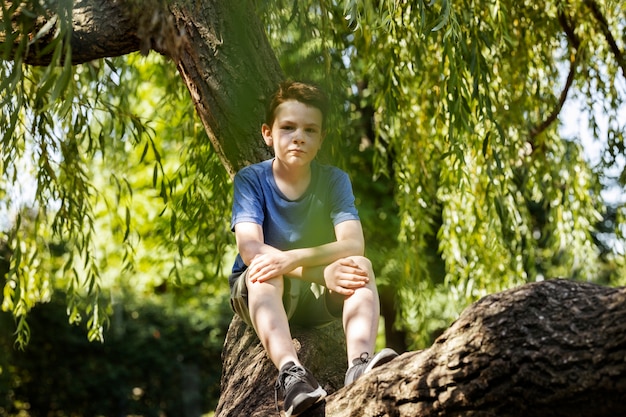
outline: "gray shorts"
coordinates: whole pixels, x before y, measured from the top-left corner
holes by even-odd
[[[336,320],[341,319],[343,304],[343,298],[335,293],[331,295],[325,287],[314,283],[310,283],[296,279],[285,278],[284,284],[283,303],[290,323],[310,327],[322,327]],[[248,325],[252,326],[248,305],[248,293],[246,282],[247,270],[241,273],[229,275],[229,281],[231,292],[230,300],[233,311],[241,317]]]

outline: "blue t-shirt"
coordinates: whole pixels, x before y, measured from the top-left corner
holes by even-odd
[[[280,250],[287,250],[317,246],[336,241],[334,226],[348,220],[359,220],[351,184],[348,174],[336,167],[319,164],[314,161],[311,164],[311,182],[302,196],[296,200],[290,200],[280,191],[275,181],[272,170],[273,158],[241,169],[234,178],[234,199],[231,224],[231,230],[239,222],[251,222],[262,225],[265,243]],[[247,267],[238,254],[232,272],[242,272]]]

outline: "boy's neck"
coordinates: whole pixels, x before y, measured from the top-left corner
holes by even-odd
[[[309,164],[301,166],[289,166],[281,163],[278,159],[274,159],[272,166],[272,171],[276,183],[282,193],[288,198],[294,200],[302,196],[308,187],[311,180],[311,165]]]

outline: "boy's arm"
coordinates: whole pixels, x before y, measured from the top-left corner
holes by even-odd
[[[312,256],[307,259],[311,266],[304,265],[295,269],[287,275],[326,286],[329,290],[345,296],[351,296],[356,289],[365,286],[370,278],[365,270],[361,269],[358,264],[348,257],[364,254],[364,242],[362,228],[359,220],[341,222],[335,228],[337,241],[315,248],[304,249],[301,254],[306,254],[313,250]],[[327,249],[330,253],[324,253]],[[323,255],[328,257],[322,259]]]
[[[238,248],[244,261],[249,267],[250,281],[264,281],[281,275],[285,275],[325,285],[323,272],[325,267],[338,260],[349,256],[360,255],[364,254],[364,239],[361,225],[358,220],[351,220],[340,223],[335,226],[336,241],[315,247],[281,251],[263,243],[262,226],[251,223],[244,223],[235,226]]]
[[[364,240],[362,228],[360,221],[356,220],[350,220],[339,223],[335,227],[336,241],[320,246],[309,248],[296,249],[288,252],[292,255],[299,259],[297,268],[287,275],[309,281],[324,284],[323,277],[319,278],[326,266],[342,258],[350,256],[364,255]]]
[[[247,265],[251,265],[252,262],[257,256],[280,251],[273,247],[264,243],[264,237],[261,225],[250,222],[239,222],[234,227],[236,242],[239,253],[243,261]]]
[[[237,246],[239,253],[243,261],[248,267],[248,276],[252,282],[268,280],[287,273],[295,268],[293,257],[288,256],[287,252],[279,250],[264,242],[264,236],[262,226],[256,223],[250,222],[239,222],[234,227]]]

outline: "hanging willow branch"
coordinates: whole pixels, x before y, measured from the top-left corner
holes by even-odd
[[[579,49],[580,41],[575,33],[572,25],[568,20],[564,13],[560,11],[559,16],[559,21],[567,36],[569,42],[576,52],[570,60],[570,67],[564,88],[561,92],[557,105],[546,119],[541,123],[530,130],[531,142],[540,134],[544,131],[556,120],[562,109],[567,98],[568,93],[573,83],[579,60]]]
[[[592,0],[586,0],[584,3],[590,10],[592,14],[599,24],[601,30],[616,60],[622,71],[623,76],[626,77],[626,58],[620,49],[609,27],[606,17],[602,13],[597,3]]]

